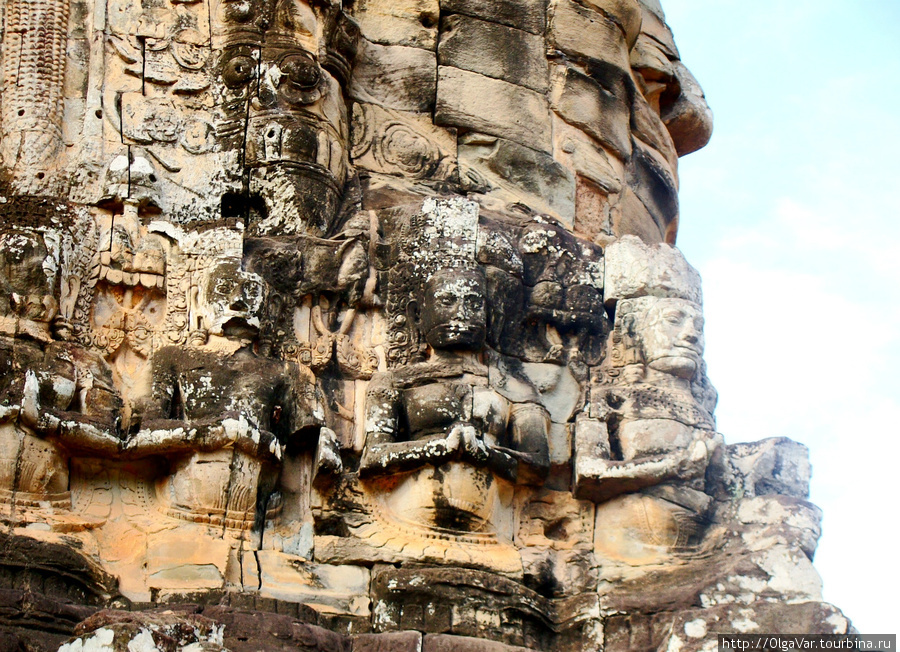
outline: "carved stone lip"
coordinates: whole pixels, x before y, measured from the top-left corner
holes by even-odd
[[[682,351],[686,351],[692,354],[692,357],[698,357],[702,356],[703,349],[696,345],[686,342],[677,342],[673,344],[673,349],[678,350],[679,354]],[[667,357],[679,357],[677,356],[664,356]]]
[[[428,338],[432,339],[436,337],[442,340],[450,338],[450,342],[442,343],[444,348],[451,348],[473,346],[480,345],[485,336],[485,328],[474,327],[467,323],[452,322],[447,324],[442,324],[431,329],[428,333]]]
[[[222,333],[227,337],[254,339],[259,334],[259,327],[251,324],[244,318],[235,316],[231,318],[222,325]]]
[[[335,177],[329,170],[320,164],[294,160],[275,159],[267,161],[247,162],[247,168],[279,168],[286,173],[298,176],[305,176],[316,177],[324,183],[328,185],[328,189],[337,194],[340,194],[339,186]]]
[[[674,345],[672,352],[665,355],[655,357],[653,361],[667,361],[688,360],[696,364],[699,362],[702,357],[702,351],[692,347],[678,345]]]

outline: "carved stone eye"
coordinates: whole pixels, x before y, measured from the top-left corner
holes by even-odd
[[[226,61],[222,70],[222,76],[225,84],[229,87],[233,88],[245,85],[255,78],[257,70],[257,61],[252,57],[245,54],[239,54]]]
[[[319,83],[321,76],[321,72],[316,62],[306,56],[298,54],[294,54],[286,57],[280,62],[279,67],[286,76],[289,83],[298,89],[306,91],[314,89]]]
[[[666,312],[663,316],[664,320],[673,325],[677,325],[682,323],[685,319],[685,315],[683,312],[675,310],[671,310]]]

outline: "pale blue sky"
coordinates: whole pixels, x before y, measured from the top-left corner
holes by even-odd
[[[701,83],[715,115],[715,131],[710,146],[681,160],[681,225],[677,244],[704,276],[708,373],[720,392],[717,424],[729,443],[786,435],[809,446],[814,469],[812,500],[824,509],[823,535],[815,561],[825,583],[824,598],[840,607],[862,633],[900,634],[897,561],[900,467],[900,192],[900,0],[662,0],[684,61]]]

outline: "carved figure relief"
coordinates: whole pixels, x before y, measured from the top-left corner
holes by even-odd
[[[47,224],[41,226],[42,217],[35,214],[35,229],[5,228],[2,237],[2,321],[3,417],[0,426],[3,453],[1,490],[7,508],[3,516],[11,525],[50,521],[64,531],[97,524],[73,516],[70,512],[68,459],[74,454],[85,453],[107,455],[116,450],[118,443],[114,422],[121,405],[113,385],[110,369],[97,354],[76,344],[54,341],[51,327],[57,315],[61,233]]]
[[[515,484],[539,483],[548,471],[548,412],[538,403],[515,405],[489,387],[487,366],[476,355],[485,343],[487,317],[485,272],[475,259],[478,216],[474,206],[460,200],[425,203],[422,213],[413,216],[403,247],[409,254],[403,267],[412,270],[413,296],[406,298],[404,320],[394,319],[400,328],[410,327],[426,352],[424,359],[397,365],[374,376],[368,387],[365,408],[365,446],[360,463],[360,476],[370,488],[387,527],[400,527],[409,537],[481,544],[509,543],[512,537],[511,504]],[[408,284],[388,288],[389,293],[406,291]]]
[[[677,158],[706,144],[712,120],[699,86],[682,63],[657,1],[336,0],[75,0],[59,2],[8,0],[3,17],[0,116],[0,394],[0,589],[60,585],[64,599],[152,611],[98,615],[78,631],[86,650],[107,623],[126,646],[146,623],[178,629],[179,645],[225,646],[247,604],[281,623],[249,636],[260,650],[293,644],[317,649],[391,649],[401,639],[423,650],[705,649],[736,620],[735,603],[764,616],[779,602],[807,605],[817,622],[839,623],[818,594],[810,559],[819,531],[817,510],[807,502],[808,464],[801,448],[783,440],[727,447],[714,427],[715,392],[706,376],[700,279],[678,251]],[[689,643],[666,637],[690,619],[712,623]],[[221,631],[194,612],[208,608],[209,619],[235,617]],[[69,603],[56,614],[82,613]]]

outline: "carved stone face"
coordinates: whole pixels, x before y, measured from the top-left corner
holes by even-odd
[[[209,332],[216,335],[252,336],[259,330],[259,312],[263,296],[263,284],[258,275],[241,271],[238,260],[223,260],[212,267],[201,288],[203,302],[207,311],[206,322]]]
[[[41,322],[49,323],[56,314],[58,305],[55,296],[56,266],[48,263],[50,259],[49,253],[41,237],[35,233],[10,233],[0,236],[0,286],[5,294],[0,301],[0,314],[16,315],[20,318]]]
[[[223,148],[241,150],[242,165],[250,174],[250,193],[261,197],[265,206],[260,231],[301,232],[322,235],[327,231],[337,210],[347,172],[347,109],[339,82],[326,67],[328,45],[322,33],[328,29],[328,17],[304,2],[272,2],[271,6],[252,3],[226,3],[226,8],[245,7],[247,14],[236,17],[225,11],[221,27],[228,42],[220,56],[217,73],[222,100]]]
[[[436,273],[425,285],[421,321],[421,327],[427,342],[436,349],[457,348],[476,349],[482,346],[485,337],[486,323],[485,300],[485,283],[483,275],[473,271],[459,271],[451,269],[445,269]]]
[[[353,73],[353,154],[355,167],[379,174],[453,182],[457,169],[460,189],[486,208],[509,214],[522,210],[551,216],[568,230],[600,243],[628,233],[650,242],[674,241],[678,225],[677,157],[702,147],[710,136],[712,119],[699,86],[682,62],[660,7],[656,0],[554,0],[550,2],[511,0],[498,9],[496,3],[467,1],[440,4],[440,20],[412,25],[407,15],[384,9],[391,3],[357,2],[350,8],[366,36]],[[403,83],[393,79],[399,69],[405,70]],[[399,35],[396,43],[384,35],[388,30]]]
[[[549,31],[558,49],[586,63],[559,62],[553,64],[556,113],[567,123],[601,144],[612,171],[624,166],[623,184],[609,228],[614,235],[632,233],[650,241],[658,238],[674,243],[678,218],[677,179],[677,158],[704,146],[711,134],[712,116],[698,83],[681,61],[671,32],[666,24],[659,3],[651,0],[627,0],[619,2],[600,2],[597,11],[568,2],[559,3]],[[570,128],[562,132],[557,146],[571,153],[570,163],[579,179],[576,200],[576,229],[597,187],[610,187],[598,165],[592,170],[585,156],[592,156],[582,136]],[[582,229],[590,233],[590,225],[584,222]]]
[[[643,355],[645,364],[661,371],[683,377],[691,377],[696,370],[704,350],[703,321],[702,311],[697,305],[683,299],[663,298],[654,301],[634,324],[635,337]]]

